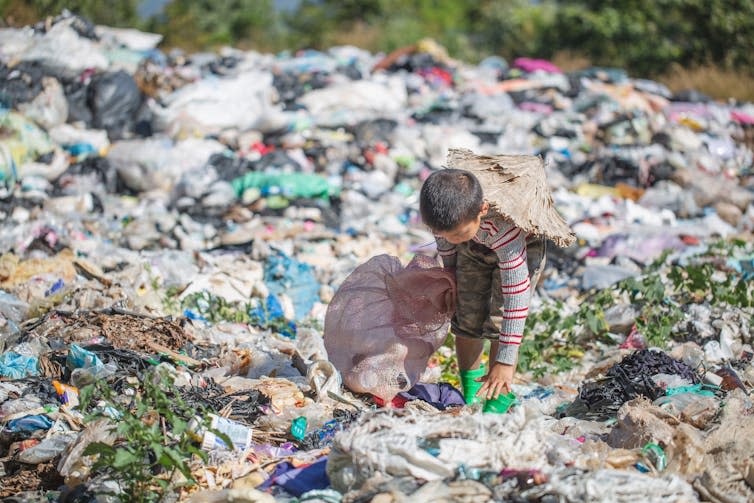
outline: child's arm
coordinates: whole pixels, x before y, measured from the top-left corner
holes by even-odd
[[[500,347],[495,359],[499,362],[509,365],[516,365],[518,351],[523,335],[525,323],[528,313],[530,294],[530,284],[526,250],[526,235],[522,230],[511,224],[507,224],[495,235],[490,238],[489,245],[498,255],[498,264],[501,276],[502,302],[502,321],[500,333]]]
[[[494,398],[506,388],[510,391],[527,315],[530,295],[530,283],[527,262],[525,232],[513,225],[506,222],[498,226],[499,230],[484,243],[496,252],[501,276],[502,302],[500,308],[502,312],[502,321],[500,329],[498,354],[494,356],[495,361],[483,386],[479,391],[479,395],[486,394],[488,398]]]

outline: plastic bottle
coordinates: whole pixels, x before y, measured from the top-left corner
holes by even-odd
[[[232,443],[235,450],[245,450],[250,448],[252,439],[252,429],[235,421],[220,417],[214,414],[210,414],[211,421],[208,428],[205,427],[201,418],[197,417],[193,419],[189,422],[189,431],[194,439],[200,443],[203,450],[227,449],[228,448],[224,441],[213,432],[214,431],[221,433],[227,436]]]

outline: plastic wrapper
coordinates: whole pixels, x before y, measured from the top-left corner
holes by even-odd
[[[429,358],[446,339],[450,318],[455,309],[456,288],[453,275],[439,268],[434,260],[417,254],[405,269],[398,258],[380,254],[355,269],[343,283],[330,304],[325,319],[325,345],[330,359],[342,375],[344,384],[355,392],[371,393],[389,402],[399,392],[408,390],[415,384],[426,367]]]
[[[28,376],[37,375],[38,358],[23,355],[13,352],[8,352],[0,355],[0,376],[15,379],[21,379]]]
[[[29,309],[29,305],[16,297],[0,290],[0,352],[11,348],[14,338],[21,333],[18,324],[25,320]]]
[[[18,107],[22,113],[39,124],[48,129],[61,124],[65,122],[68,116],[68,104],[61,85],[57,79],[50,77],[43,77],[42,82],[43,90],[35,99],[28,103],[20,104]]]
[[[67,447],[75,441],[78,436],[78,432],[66,432],[57,434],[43,440],[38,444],[20,452],[17,459],[21,462],[29,464],[37,464],[49,461],[61,454]]]

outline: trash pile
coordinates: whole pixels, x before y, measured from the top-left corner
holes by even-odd
[[[33,26],[0,29],[0,482],[2,501],[400,501],[751,501],[754,497],[754,401],[754,323],[754,170],[754,103],[716,102],[696,92],[673,93],[659,83],[630,77],[620,69],[595,68],[566,74],[548,61],[488,57],[476,66],[455,60],[430,40],[387,56],[349,47],[275,55],[226,48],[216,53],[162,52],[159,35],[99,26],[66,12]],[[564,251],[550,246],[547,268],[534,296],[514,391],[519,399],[509,414],[487,414],[465,404],[453,384],[453,360],[442,346],[417,380],[415,370],[391,403],[348,389],[330,360],[323,336],[327,307],[350,273],[376,255],[407,265],[415,255],[435,256],[434,240],[417,215],[421,181],[445,164],[450,147],[482,153],[542,155],[557,207],[579,239]]]

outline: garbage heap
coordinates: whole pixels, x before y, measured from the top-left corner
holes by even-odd
[[[157,35],[107,27],[64,13],[33,26],[0,29],[0,495],[6,501],[346,501],[751,501],[754,497],[752,366],[754,183],[752,175],[754,104],[715,101],[694,91],[673,93],[657,82],[630,77],[618,68],[592,68],[567,74],[546,60],[489,58],[476,65],[454,60],[429,39],[390,55],[372,54],[351,46],[273,55],[227,48],[215,53],[162,52]],[[458,401],[451,355],[442,347],[416,387],[382,408],[367,394],[350,393],[327,358],[322,330],[327,303],[351,271],[377,254],[391,255],[406,263],[416,254],[435,255],[434,240],[417,217],[420,182],[442,165],[451,146],[486,154],[537,154],[543,157],[556,204],[580,240],[565,251],[551,250],[543,280],[536,289],[514,390],[520,401],[508,414],[485,414]]]

